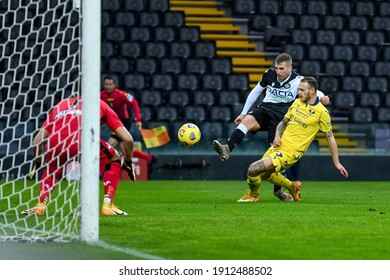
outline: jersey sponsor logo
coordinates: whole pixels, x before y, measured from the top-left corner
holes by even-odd
[[[268,93],[272,95],[274,98],[287,100],[291,100],[295,99],[296,95],[291,92],[292,91],[287,91],[279,90],[275,88],[271,88],[271,86],[268,90]]]
[[[304,128],[306,128],[309,126],[301,120],[302,119],[297,118],[293,115],[292,114],[290,119],[292,119],[290,120],[300,125]]]
[[[64,116],[69,115],[82,115],[82,110],[80,109],[69,109],[67,110],[61,111],[57,113],[54,117],[54,119],[57,119]]]

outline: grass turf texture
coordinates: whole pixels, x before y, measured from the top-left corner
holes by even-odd
[[[261,186],[261,203],[235,203],[243,195],[247,188],[245,181],[139,181],[135,183],[121,181],[115,201],[130,216],[100,217],[100,239],[116,247],[160,257],[164,259],[203,260],[221,259],[310,260],[386,260],[390,259],[390,187],[388,182],[303,182],[302,202],[280,202],[273,194],[272,187],[267,181]],[[28,246],[29,252],[23,258],[29,259],[30,254],[46,255],[40,253],[42,246],[50,252],[54,250],[52,258],[59,259],[70,259],[72,255],[76,259],[137,259],[141,257],[76,243],[68,244],[0,244],[0,251],[13,246],[19,250],[23,246]],[[10,253],[6,258],[0,254],[0,258],[16,259]]]

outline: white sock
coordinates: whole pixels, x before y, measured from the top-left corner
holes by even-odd
[[[246,127],[246,126],[241,123],[241,124],[238,125],[236,129],[238,129],[242,131],[245,135],[247,134],[248,130]]]

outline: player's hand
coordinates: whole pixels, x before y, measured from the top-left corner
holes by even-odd
[[[240,124],[245,117],[245,115],[240,114],[234,121],[235,124],[238,125]]]
[[[277,137],[276,136],[272,144],[274,148],[275,147],[276,148],[281,146],[281,139]]]
[[[336,166],[336,167],[342,175],[346,178],[348,178],[349,175],[346,169],[340,164],[339,164],[337,165]]]
[[[33,167],[31,171],[29,172],[28,177],[31,179],[33,179],[37,171],[41,165],[41,161],[35,160],[34,166]]]
[[[134,169],[132,165],[132,161],[127,161],[125,160],[122,165],[122,169],[126,171],[128,173],[130,180],[134,182],[136,181],[136,177]]]
[[[136,122],[136,126],[138,129],[142,129],[142,122]]]
[[[322,101],[320,102],[324,105],[328,105],[330,102],[330,98],[327,96],[323,96],[320,101]]]

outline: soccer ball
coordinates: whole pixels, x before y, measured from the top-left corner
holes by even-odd
[[[186,123],[179,128],[178,132],[178,136],[179,142],[187,146],[192,146],[200,141],[201,137],[201,133],[199,128],[194,124],[190,123]]]

